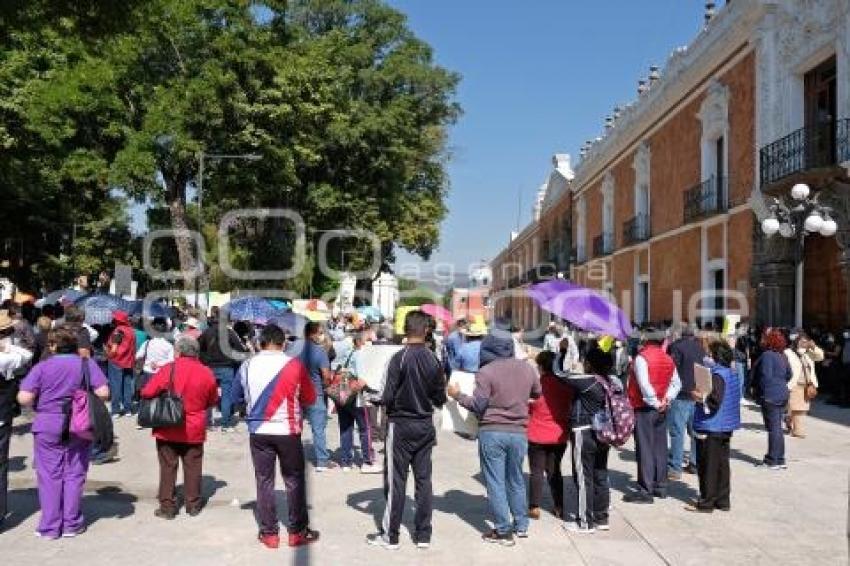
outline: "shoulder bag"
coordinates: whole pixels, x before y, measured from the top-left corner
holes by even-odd
[[[174,374],[177,361],[171,363],[168,388],[152,399],[141,399],[138,416],[138,425],[143,428],[164,428],[182,426],[185,422],[185,414],[183,400],[174,392]]]

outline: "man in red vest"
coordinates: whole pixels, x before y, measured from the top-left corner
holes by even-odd
[[[671,400],[675,399],[682,386],[673,359],[660,347],[665,337],[664,332],[649,328],[644,335],[644,345],[633,361],[628,384],[628,395],[630,403],[635,411],[635,426],[634,430],[638,468],[638,491],[625,495],[623,500],[627,502],[642,503],[652,503],[654,497],[665,498],[667,477],[667,439],[666,412]]]

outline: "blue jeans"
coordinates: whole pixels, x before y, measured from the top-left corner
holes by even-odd
[[[673,399],[670,404],[667,416],[667,426],[670,439],[670,446],[668,454],[668,470],[681,475],[684,453],[684,442],[692,422],[695,402],[687,400]],[[691,440],[691,461],[696,466],[695,443]]]
[[[314,404],[304,408],[306,418],[310,425],[312,433],[312,438],[316,460],[316,466],[326,466],[329,460],[329,454],[326,441],[327,409],[323,392]]]
[[[494,523],[494,529],[500,534],[508,534],[514,530],[518,532],[527,532],[529,523],[525,484],[522,467],[527,450],[527,436],[523,433],[482,430],[479,434],[479,457],[490,509]]]
[[[346,466],[351,466],[354,460],[353,455],[353,438],[355,423],[359,432],[361,455],[363,465],[372,465],[374,460],[371,445],[371,430],[367,413],[366,407],[347,406],[338,408],[337,413],[339,421],[341,452],[341,465]]]
[[[133,368],[121,368],[109,361],[108,366],[108,377],[111,400],[111,411],[113,415],[118,414],[131,414],[133,410],[132,402],[134,390],[134,372]]]
[[[783,426],[785,404],[775,404],[767,402],[762,402],[762,409],[763,419],[768,435],[768,451],[764,458],[764,462],[769,465],[785,465],[785,448]]]
[[[232,389],[235,376],[235,368],[231,366],[212,367],[212,370],[216,380],[221,390],[220,401],[221,418],[220,427],[229,427],[233,425],[233,408]]]

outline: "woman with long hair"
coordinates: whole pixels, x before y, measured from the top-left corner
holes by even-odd
[[[784,352],[789,362],[792,372],[792,379],[788,382],[789,396],[786,423],[791,435],[798,438],[806,437],[804,425],[805,415],[809,412],[811,399],[810,392],[813,388],[815,392],[819,386],[814,363],[824,360],[824,352],[812,339],[803,332],[800,332]]]

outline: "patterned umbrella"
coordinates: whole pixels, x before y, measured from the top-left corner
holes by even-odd
[[[581,329],[626,340],[633,330],[628,318],[621,309],[595,292],[591,290],[564,280],[556,279],[533,285],[528,291],[528,295],[542,308],[570,322]]]
[[[75,305],[87,309],[97,309],[108,310],[111,312],[118,311],[122,311],[129,314],[133,308],[134,302],[122,298],[115,295],[107,294],[90,294],[78,298],[74,303]]]
[[[269,320],[279,313],[266,299],[254,296],[244,296],[233,300],[224,307],[229,313],[230,319],[236,321],[248,321],[257,324],[266,324]]]

